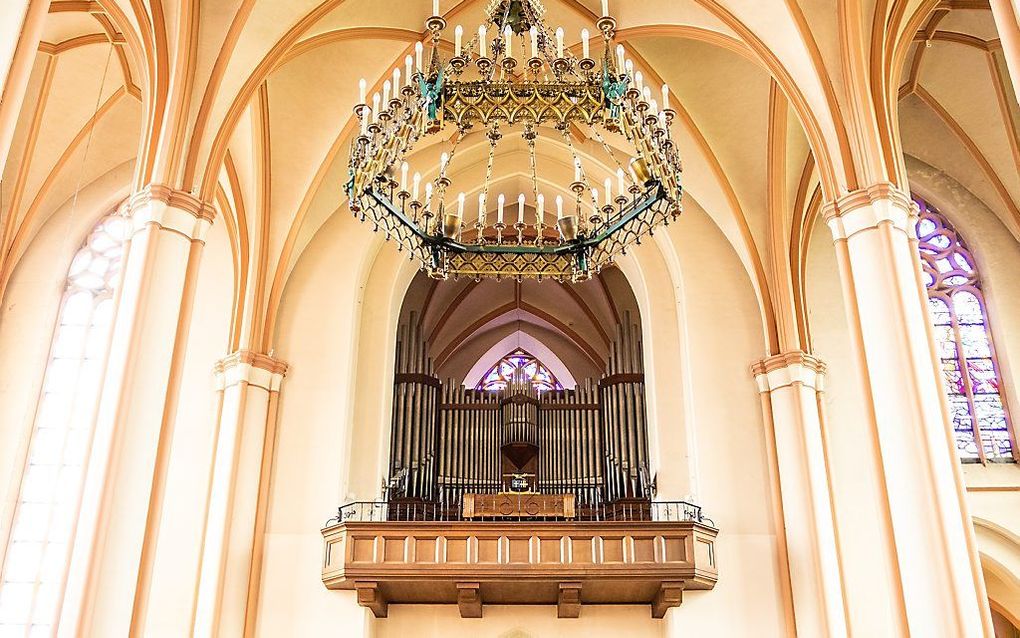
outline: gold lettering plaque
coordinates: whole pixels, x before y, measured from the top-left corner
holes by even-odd
[[[463,515],[465,519],[484,518],[537,518],[548,517],[571,518],[576,517],[575,504],[575,496],[571,494],[548,494],[503,492],[496,494],[466,494],[463,498]]]

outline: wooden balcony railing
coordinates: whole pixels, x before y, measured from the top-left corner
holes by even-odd
[[[356,589],[358,602],[372,610],[377,617],[386,617],[389,604],[458,604],[462,617],[481,617],[483,604],[557,604],[559,617],[578,617],[582,604],[650,604],[653,617],[661,618],[668,608],[681,604],[683,590],[713,589],[717,576],[714,546],[717,530],[705,523],[696,507],[686,504],[644,503],[638,520],[553,520],[480,521],[476,520],[382,520],[381,512],[391,512],[391,508],[360,508],[361,515],[341,516],[322,530],[325,546],[322,578],[327,589]],[[685,520],[685,515],[696,511],[698,520]]]

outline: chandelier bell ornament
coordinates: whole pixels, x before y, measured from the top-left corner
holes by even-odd
[[[444,60],[440,54],[442,34],[447,25],[433,1],[433,15],[424,22],[432,44],[427,59],[423,42],[405,58],[403,80],[398,66],[369,101],[365,80],[359,82],[359,134],[352,143],[346,191],[354,214],[397,243],[433,277],[551,278],[581,282],[613,262],[631,246],[681,213],[680,157],[669,127],[674,118],[668,86],[663,86],[661,109],[621,46],[614,43],[616,24],[603,0],[601,18],[595,23],[605,45],[599,63],[591,57],[590,31],[581,30],[580,59],[566,46],[563,28],[551,29],[545,22],[545,8],[540,0],[490,0],[486,21],[466,43],[472,31],[459,25],[454,28],[453,56]],[[514,199],[503,194],[489,196],[498,146],[510,138],[522,139],[530,160],[530,192],[517,195],[517,215],[506,222],[503,208]],[[460,185],[454,198],[452,167],[462,140],[481,128],[489,145],[484,181]],[[539,180],[537,145],[552,144],[574,167],[574,182],[553,186]],[[408,186],[410,154],[440,134],[451,140],[437,167],[415,171],[411,190]],[[465,223],[465,191],[477,190],[479,207],[474,223]],[[555,191],[555,220],[547,221],[544,188]],[[592,148],[582,157],[571,138],[586,138]],[[487,215],[486,203],[498,203],[497,215]],[[599,189],[605,179],[601,207]]]

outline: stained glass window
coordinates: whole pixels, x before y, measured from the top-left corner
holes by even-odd
[[[109,344],[113,315],[114,287],[121,264],[127,219],[114,213],[97,223],[71,262],[31,436],[0,580],[0,636],[51,636],[54,632],[70,559],[70,550],[81,501],[85,462],[91,442],[105,359]]]
[[[980,276],[971,253],[963,239],[946,218],[929,204],[915,197],[921,210],[917,231],[923,275],[927,289],[944,384],[948,396],[958,454],[963,462],[1008,462],[1013,460],[1013,437],[1001,387],[1000,374],[992,342]]]
[[[505,390],[510,383],[530,383],[537,391],[563,390],[562,386],[553,373],[541,361],[522,349],[517,349],[501,359],[483,376],[477,387],[480,390],[494,391]]]

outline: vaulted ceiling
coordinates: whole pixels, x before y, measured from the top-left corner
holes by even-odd
[[[595,379],[604,375],[611,345],[624,323],[640,331],[640,318],[635,298],[623,274],[613,267],[590,280],[579,284],[525,282],[462,279],[440,282],[419,274],[408,291],[401,313],[402,323],[419,325],[438,377],[469,383],[477,382],[468,373],[480,359],[497,359],[520,347],[541,358],[535,346],[553,353],[576,380]]]
[[[230,346],[272,347],[274,319],[290,272],[327,218],[347,213],[342,191],[359,77],[377,88],[420,39],[431,2],[423,0],[384,3],[370,0],[52,0],[45,22],[25,101],[4,167],[0,201],[0,291],[47,218],[73,205],[76,190],[102,185],[111,204],[147,182],[165,183],[214,201],[232,242],[237,313],[264,316],[262,321],[237,322]],[[980,0],[899,0],[830,2],[825,0],[610,0],[621,43],[652,85],[669,82],[679,111],[673,130],[685,161],[685,195],[708,214],[732,244],[758,294],[768,341],[782,340],[786,288],[781,272],[796,268],[819,201],[873,180],[888,159],[881,150],[854,144],[863,111],[848,89],[860,74],[873,73],[875,84],[889,83],[888,96],[876,96],[875,107],[898,119],[905,152],[949,173],[987,203],[1015,232],[1020,218],[1016,105],[987,3]],[[563,25],[575,47],[582,27],[593,28],[599,0],[546,0],[549,22]],[[448,24],[478,25],[488,0],[441,0]],[[493,176],[499,187],[516,194],[528,157],[510,149]],[[569,182],[569,164],[554,162],[555,145],[548,146],[544,179],[553,184]],[[474,179],[484,140],[464,141],[464,179]],[[445,140],[421,148],[414,158],[426,171],[434,170]],[[491,298],[497,306],[514,299],[510,283]],[[600,149],[582,133],[576,140],[598,161]],[[98,216],[100,211],[78,211],[73,214]],[[588,343],[602,342],[595,329]]]

